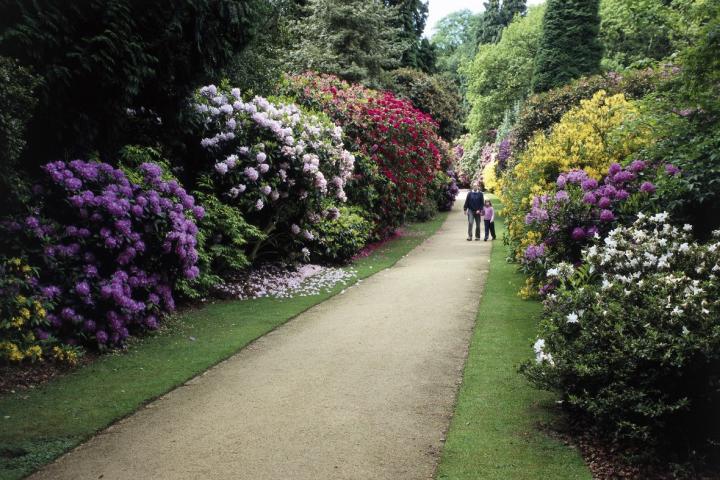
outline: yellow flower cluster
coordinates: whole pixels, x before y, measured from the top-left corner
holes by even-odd
[[[580,105],[567,112],[548,135],[541,131],[530,141],[526,150],[519,154],[515,167],[506,173],[499,183],[500,195],[504,205],[509,238],[514,248],[516,258],[524,252],[524,247],[532,243],[527,237],[531,232],[526,231],[524,220],[531,207],[533,197],[553,192],[558,174],[575,169],[584,169],[591,177],[600,180],[612,162],[620,162],[649,144],[652,140],[651,131],[639,126],[639,110],[621,94],[610,96],[601,89],[590,99],[581,101]]]
[[[497,161],[493,161],[484,167],[482,173],[483,183],[486,191],[493,193],[496,193],[498,190],[498,179],[496,173]]]
[[[71,365],[76,365],[79,357],[77,352],[75,350],[68,348],[64,349],[58,346],[54,346],[52,350],[52,355],[55,360],[58,361],[67,363]]]
[[[4,261],[3,270],[7,275],[2,279],[5,285],[10,285],[14,290],[24,292],[5,299],[0,305],[0,336],[3,340],[0,344],[0,359],[15,363],[27,360],[33,362],[42,360],[44,353],[43,348],[33,332],[36,327],[41,327],[46,323],[47,312],[42,302],[26,293],[32,289],[28,284],[34,270],[18,258],[12,258]]]

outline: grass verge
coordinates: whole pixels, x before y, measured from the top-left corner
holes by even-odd
[[[232,355],[248,344],[311,307],[339,293],[346,285],[318,295],[288,299],[260,299],[213,303],[171,318],[167,330],[134,343],[127,352],[107,355],[88,365],[37,388],[0,396],[0,479],[7,480],[21,478],[79,444],[115,421],[132,413],[144,404],[160,396]],[[357,279],[362,279],[391,266],[439,229],[446,217],[445,213],[428,222],[407,226],[405,235],[388,243],[351,265],[357,274]]]
[[[455,411],[436,475],[437,480],[485,480],[590,479],[591,476],[578,451],[543,433],[539,427],[556,419],[550,407],[556,398],[553,394],[536,390],[518,373],[518,366],[532,355],[531,345],[535,338],[536,320],[541,308],[540,302],[522,300],[516,294],[524,282],[524,276],[516,271],[516,267],[506,262],[506,252],[501,243],[496,242],[492,251],[490,268],[478,315]],[[501,217],[495,216],[498,239],[502,238],[505,228]],[[500,202],[492,197],[496,211],[502,210]]]

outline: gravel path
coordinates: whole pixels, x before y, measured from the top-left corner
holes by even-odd
[[[257,480],[364,479],[432,479],[448,426],[489,261],[490,242],[467,242],[461,197],[440,231],[395,265],[310,310],[242,350],[238,354],[123,420],[34,475],[32,479],[248,479]]]

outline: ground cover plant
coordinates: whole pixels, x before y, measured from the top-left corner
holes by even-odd
[[[165,393],[231,355],[249,343],[309,308],[342,291],[347,285],[340,284],[317,295],[293,297],[289,299],[261,298],[244,301],[217,302],[172,317],[164,329],[140,342],[131,342],[126,353],[104,356],[90,364],[37,388],[0,395],[0,417],[3,427],[0,431],[0,480],[18,479],[77,445],[116,420],[130,414],[145,403]],[[429,222],[407,226],[405,234],[385,243],[351,265],[357,279],[362,279],[389,267],[439,229],[446,217],[443,213]],[[96,387],[101,381],[103,388]]]

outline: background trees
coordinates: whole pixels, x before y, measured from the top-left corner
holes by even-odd
[[[548,0],[543,25],[543,32],[537,56],[532,86],[534,92],[541,92],[564,84],[576,78],[598,72],[602,55],[602,47],[597,38],[600,23],[599,10],[599,0]]]

